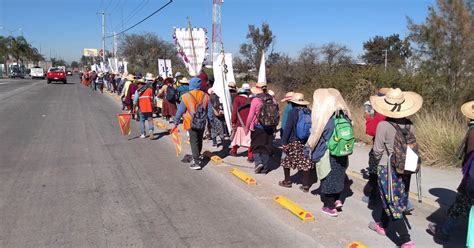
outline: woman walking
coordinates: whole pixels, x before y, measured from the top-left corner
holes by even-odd
[[[464,116],[468,118],[468,129],[465,138],[462,142],[459,151],[460,158],[462,159],[462,168],[463,178],[458,188],[457,196],[455,201],[448,210],[447,218],[443,224],[438,225],[431,223],[427,226],[429,231],[436,239],[443,241],[447,241],[452,233],[460,223],[462,219],[464,219],[468,217],[471,206],[474,201],[474,178],[470,175],[474,175],[474,101],[470,101],[462,105],[461,110]]]
[[[217,141],[217,137],[220,137],[221,145],[222,145],[224,138],[226,135],[226,126],[224,114],[224,111],[218,95],[213,91],[213,88],[209,88],[208,93],[210,97],[211,107],[212,105],[212,111],[214,116],[213,121],[211,124],[211,133],[212,145],[213,147],[217,147],[218,145]]]
[[[300,188],[303,192],[308,192],[310,187],[309,182],[310,171],[313,167],[314,163],[308,158],[304,157],[304,147],[310,135],[311,121],[311,112],[307,107],[310,103],[304,100],[304,95],[301,93],[294,93],[288,104],[291,104],[293,108],[288,114],[286,124],[283,128],[283,134],[281,141],[283,151],[286,155],[282,160],[281,164],[284,169],[284,180],[279,182],[279,186],[290,188],[292,187],[292,182],[290,176],[290,169],[296,169],[303,172],[303,179]]]
[[[321,199],[323,203],[322,212],[332,217],[338,217],[338,210],[341,210],[343,205],[339,195],[344,190],[346,177],[346,170],[348,166],[348,155],[335,155],[328,147],[327,143],[331,139],[335,129],[335,122],[336,116],[342,122],[350,125],[351,121],[351,116],[349,108],[338,90],[331,88],[327,89],[319,89],[314,92],[313,97],[312,120],[311,134],[308,140],[307,145],[312,153],[311,158],[316,164],[317,175],[320,182]]]
[[[166,78],[164,81],[164,85],[160,91],[160,95],[163,97],[163,101],[162,105],[163,105],[162,114],[165,119],[171,123],[173,122],[173,116],[175,116],[177,111],[177,104],[176,106],[177,98],[177,93],[176,89],[173,84],[173,79],[171,78]]]
[[[398,89],[390,89],[384,97],[373,96],[369,99],[374,110],[387,118],[377,125],[374,141],[372,161],[368,163],[377,165],[377,180],[383,208],[381,212],[380,222],[371,222],[368,227],[381,235],[386,235],[385,230],[390,226],[397,233],[402,244],[401,248],[411,248],[415,246],[411,238],[404,220],[406,218],[405,213],[408,202],[409,183],[411,175],[406,173],[400,173],[399,168],[395,163],[395,159],[390,159],[388,165],[380,165],[380,161],[384,153],[389,154],[389,157],[398,156],[400,149],[398,139],[400,134],[404,134],[404,139],[408,142],[408,140],[414,140],[414,128],[412,122],[407,118],[417,112],[422,106],[423,100],[421,96],[414,92],[404,92]],[[416,146],[413,146],[413,152],[417,150]],[[404,144],[408,147],[409,143]]]
[[[241,89],[239,89],[238,94],[234,99],[233,104],[231,121],[233,130],[233,137],[231,145],[232,148],[229,155],[232,156],[237,156],[237,152],[239,147],[243,147],[248,148],[248,161],[253,157],[252,152],[250,148],[250,133],[246,134],[244,129],[245,125],[245,122],[247,119],[250,107],[251,98],[250,97],[250,84],[243,84]]]

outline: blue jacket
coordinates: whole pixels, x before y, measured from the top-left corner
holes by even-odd
[[[288,117],[289,114],[293,108],[293,105],[290,103],[288,103],[285,107],[282,115],[281,124],[281,129],[284,129],[286,126],[286,124]]]
[[[327,149],[327,145],[326,143],[331,137],[333,133],[335,126],[334,121],[332,116],[328,121],[325,127],[320,139],[312,153],[311,157],[312,161],[317,162],[319,162],[324,155]]]
[[[186,107],[183,101],[182,100],[178,106],[177,112],[175,118],[175,125],[179,124],[183,114],[187,111]],[[201,81],[199,78],[195,77],[190,80],[189,91],[195,90],[199,90],[200,88]],[[213,117],[212,106],[210,99],[208,102],[207,111],[209,123],[213,121]]]
[[[281,143],[282,145],[286,145],[297,140],[295,126],[296,128],[297,121],[298,123],[299,111],[303,108],[301,107],[292,107],[290,112],[289,112],[287,116],[287,120],[285,120],[286,124],[285,126],[282,126],[283,130],[283,135],[281,138]],[[287,104],[290,105],[292,104]]]

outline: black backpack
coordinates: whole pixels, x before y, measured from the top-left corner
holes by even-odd
[[[272,128],[276,127],[279,123],[279,109],[278,104],[275,103],[272,96],[268,94],[264,94],[263,96],[257,96],[261,101],[262,99],[262,105],[260,109],[260,112],[258,116],[258,120],[259,124],[265,127]]]
[[[194,112],[190,111],[191,117],[192,115],[191,124],[191,129],[196,130],[204,130],[206,126],[207,120],[207,113],[206,109],[202,105],[205,98],[205,94],[201,100],[201,102],[197,101],[196,97],[190,92],[188,93],[191,97],[196,103],[196,108]]]
[[[172,86],[168,86],[166,90],[166,94],[165,96],[166,100],[168,100],[170,102],[175,102],[177,99],[177,90]]]

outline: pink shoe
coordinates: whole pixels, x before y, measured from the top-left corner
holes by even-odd
[[[340,200],[336,200],[335,203],[335,207],[337,210],[341,210],[343,206],[342,201]]]
[[[414,242],[412,241],[410,241],[401,245],[401,248],[415,248]]]
[[[322,210],[322,212],[332,217],[336,217],[338,216],[337,211],[338,210],[326,207],[323,207]]]
[[[380,224],[373,221],[371,223],[370,221],[368,228],[378,233],[379,235],[386,236],[386,234],[385,230]]]

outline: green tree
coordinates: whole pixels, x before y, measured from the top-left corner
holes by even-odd
[[[163,40],[153,33],[146,33],[142,34],[135,34],[125,35],[123,39],[121,40],[118,51],[123,56],[128,60],[130,66],[129,71],[139,71],[143,73],[149,72],[157,74],[158,70],[158,59],[171,59],[173,67],[173,71],[177,71],[177,68],[184,68],[182,61],[178,58],[175,47],[172,43]]]
[[[76,61],[72,61],[70,65],[72,66],[70,67],[77,68],[79,67],[79,63]]]
[[[474,22],[472,13],[465,4],[464,0],[437,0],[437,7],[430,6],[428,9],[428,15],[424,23],[416,24],[410,19],[408,19],[409,36],[412,41],[416,43],[416,55],[420,65],[420,74],[425,76],[425,86],[424,90],[439,98],[436,99],[439,103],[443,98],[443,102],[461,100],[471,100],[474,93]]]
[[[380,36],[376,36],[363,43],[363,48],[365,52],[362,56],[362,58],[367,64],[372,65],[383,65],[385,62],[385,50],[387,50],[387,61],[389,66],[398,67],[406,62],[404,61],[411,56],[410,44],[408,39],[401,40],[398,34],[394,34],[387,37]]]
[[[262,52],[266,53],[268,50],[274,43],[275,38],[276,38],[270,28],[269,24],[263,22],[260,28],[253,25],[249,25],[248,30],[247,37],[247,43],[241,44],[240,47],[240,53],[244,58],[246,63],[250,66],[254,68],[258,68],[261,60]],[[273,52],[273,48],[271,52],[269,53]]]

